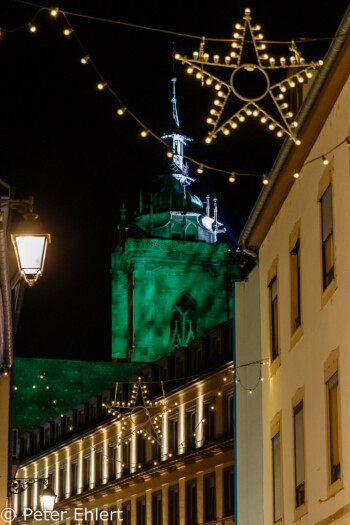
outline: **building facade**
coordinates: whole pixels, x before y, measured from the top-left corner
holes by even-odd
[[[350,458],[347,444],[350,438],[349,414],[349,353],[350,335],[347,318],[350,307],[348,263],[349,259],[350,137],[350,46],[349,41],[350,13],[348,9],[324,61],[324,67],[311,87],[298,118],[302,143],[298,150],[285,143],[270,175],[270,183],[261,194],[241,236],[242,246],[256,251],[259,263],[261,325],[261,356],[269,355],[269,380],[263,384],[262,410],[263,422],[263,452],[264,524],[301,522],[307,524],[350,523]]]
[[[57,424],[70,425],[71,413],[62,414],[61,418],[43,425],[43,433],[53,433],[34,450],[30,446],[30,434],[24,437],[23,445],[24,457],[17,471],[17,478],[46,478],[58,497],[55,509],[63,518],[60,523],[84,522],[93,524],[102,523],[104,518],[95,512],[119,510],[122,524],[186,525],[206,523],[234,524],[233,421],[232,325],[225,323],[207,332],[203,337],[193,340],[189,346],[176,349],[168,356],[162,358],[119,383],[114,391],[107,390],[98,397],[77,408],[81,421],[69,435],[57,432]],[[42,487],[39,481],[12,499],[17,514],[17,523],[36,523],[30,509],[40,510],[39,497]],[[99,402],[100,416],[96,421],[89,419],[90,406]],[[110,523],[118,524],[118,513],[105,515]]]

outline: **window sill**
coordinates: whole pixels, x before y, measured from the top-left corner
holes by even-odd
[[[307,503],[304,503],[304,504],[300,506],[294,510],[294,522],[295,522],[301,519],[301,517],[302,517],[308,513]]]
[[[302,323],[293,333],[291,337],[290,350],[294,347],[301,338],[303,335],[303,328]]]
[[[280,352],[277,357],[273,360],[270,366],[270,377],[271,377],[275,374],[277,370],[281,365],[281,359]]]
[[[340,478],[330,485],[328,485],[327,490],[327,499],[328,499],[335,496],[338,492],[344,488],[344,485],[343,478]]]
[[[328,286],[323,292],[321,298],[321,309],[323,309],[336,290],[337,288],[337,282],[335,276],[334,278]]]

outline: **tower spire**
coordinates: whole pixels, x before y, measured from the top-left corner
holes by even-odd
[[[177,78],[172,76],[171,81],[173,84],[173,95],[171,100],[173,107],[173,119],[177,126],[180,128],[180,126],[177,108],[177,104],[176,93],[175,85]]]

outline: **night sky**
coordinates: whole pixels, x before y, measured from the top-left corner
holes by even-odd
[[[110,359],[111,278],[109,273],[111,252],[116,248],[120,206],[125,202],[130,221],[138,205],[139,191],[143,190],[145,200],[157,175],[169,170],[164,147],[151,138],[141,139],[139,125],[129,116],[116,117],[117,101],[105,90],[100,92],[95,88],[100,79],[90,65],[80,65],[82,54],[73,36],[64,37],[62,31],[66,25],[63,17],[52,18],[48,11],[41,11],[34,22],[38,30],[33,34],[26,28],[12,33],[2,32],[0,43],[1,172],[0,178],[14,186],[18,198],[34,194],[37,212],[52,237],[44,274],[32,289],[27,288],[16,341],[16,356],[85,359]],[[199,41],[187,38],[68,16],[78,36],[106,80],[130,110],[153,131],[159,135],[166,131],[171,114],[171,76],[176,75],[179,116],[182,132],[195,140],[187,149],[188,154],[199,161],[228,170],[262,174],[269,171],[282,143],[252,120],[227,138],[221,135],[210,147],[203,142],[207,129],[206,120],[214,92],[188,75],[185,67],[172,61],[173,50],[189,56],[198,49]],[[181,33],[218,38],[231,38],[234,24],[242,21],[245,6],[252,9],[253,23],[260,24],[265,38],[284,41],[300,37],[324,38],[333,36],[349,3],[338,0],[323,10],[312,1],[278,2],[212,2],[207,9],[201,2],[140,1],[118,2],[109,0],[59,1],[53,4],[42,2],[47,6]],[[218,198],[220,220],[226,224],[228,240],[236,241],[261,187],[261,178],[237,178],[236,184],[228,184],[226,175],[213,172],[198,175],[190,164],[190,174],[197,178],[191,190],[204,200],[207,193]],[[8,0],[2,0],[0,7],[0,26],[9,29],[26,24],[38,9]],[[327,39],[298,45],[306,59],[322,59],[331,41]],[[206,50],[225,56],[230,50],[230,43],[207,45]],[[278,54],[290,56],[285,45]]]

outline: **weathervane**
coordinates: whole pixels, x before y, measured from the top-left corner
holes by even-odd
[[[206,122],[212,127],[204,141],[209,144],[220,132],[227,135],[249,116],[260,118],[260,122],[267,125],[270,131],[276,131],[277,137],[283,137],[286,133],[298,146],[300,142],[295,133],[295,129],[298,125],[288,104],[285,100],[285,92],[301,84],[308,78],[313,77],[313,71],[323,64],[322,61],[306,63],[293,41],[289,49],[293,54],[288,60],[282,56],[277,64],[276,59],[267,54],[260,25],[252,26],[251,22],[250,9],[245,9],[244,24],[235,24],[235,30],[231,44],[233,50],[220,62],[220,56],[215,53],[212,57],[204,51],[205,40],[203,36],[199,51],[193,52],[193,60],[176,53],[174,58],[189,66],[186,71],[190,74],[196,72],[196,78],[201,80],[202,85],[213,85],[217,93],[214,105]],[[251,74],[253,83],[260,76],[259,86],[263,84],[261,89],[252,95],[243,92],[240,86],[239,77],[243,75]],[[241,101],[241,107],[227,118],[223,115],[225,107],[231,95]],[[253,45],[255,56],[254,62],[245,63],[242,59],[244,46],[248,41]],[[269,71],[279,69],[286,70],[288,76],[276,83],[271,82]],[[271,99],[277,111],[278,116],[274,117],[260,105],[260,101],[267,98]],[[224,70],[231,72],[228,83],[210,72],[210,68],[220,68],[220,74]]]

